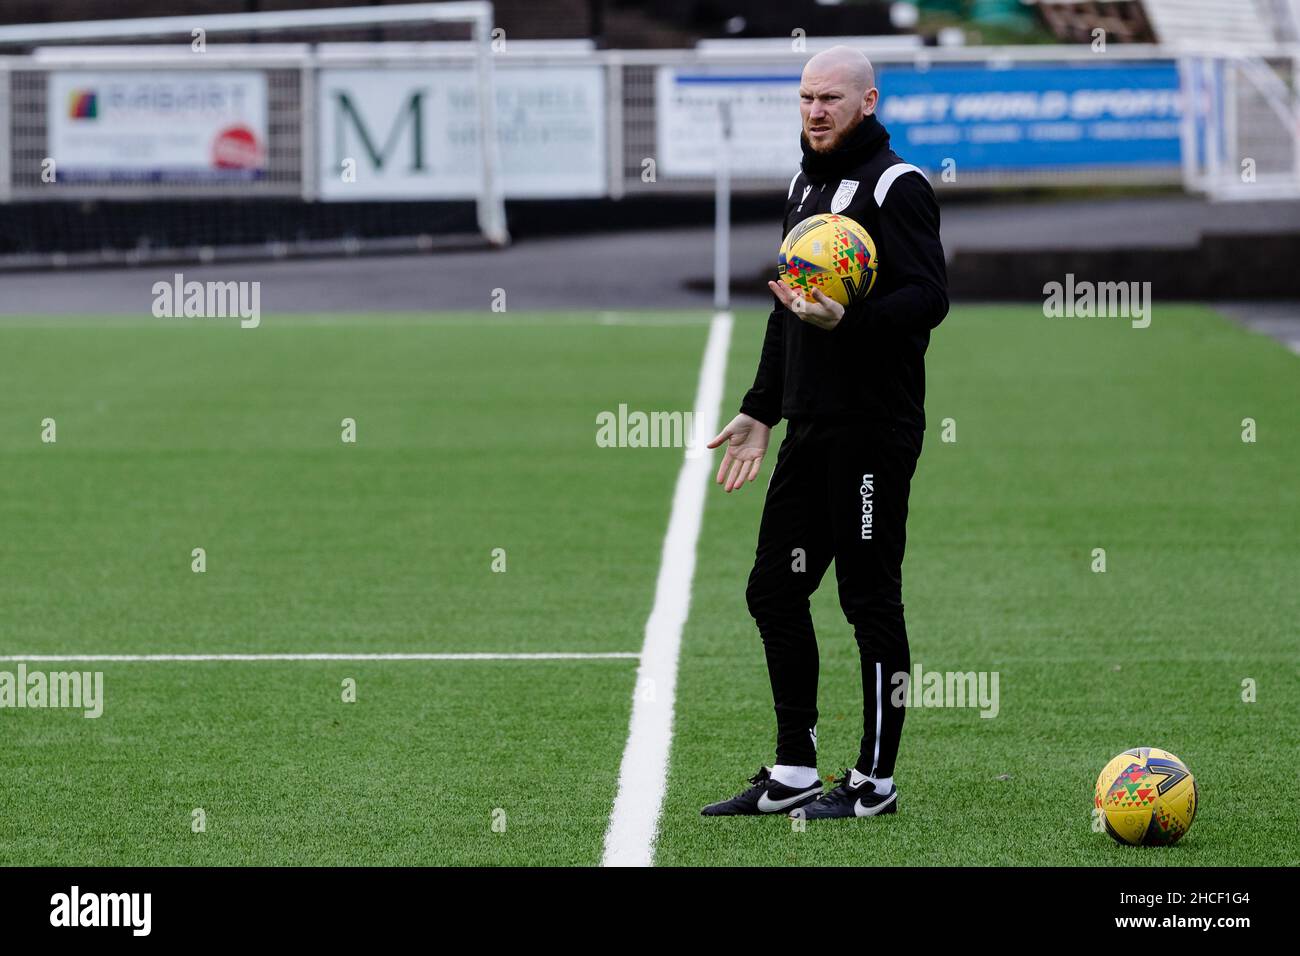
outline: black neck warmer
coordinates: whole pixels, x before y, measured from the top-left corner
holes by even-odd
[[[889,134],[874,113],[863,118],[838,147],[829,153],[819,153],[813,150],[806,137],[801,132],[802,169],[810,181],[820,183],[843,177],[846,172],[861,165],[889,144]]]

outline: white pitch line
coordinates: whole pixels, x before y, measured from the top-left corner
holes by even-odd
[[[683,626],[688,618],[697,544],[712,463],[702,444],[717,431],[733,317],[729,312],[718,312],[712,319],[699,379],[693,417],[700,443],[687,451],[676,484],[668,527],[664,540],[653,605],[646,627],[627,741],[620,769],[618,789],[605,838],[602,866],[651,866],[666,784],[673,726],[675,687]]]
[[[328,661],[417,661],[552,660],[637,659],[641,656],[635,652],[586,653],[581,652],[499,653],[345,653],[155,654],[121,655],[116,654],[28,655],[0,655],[0,662],[199,662]]]

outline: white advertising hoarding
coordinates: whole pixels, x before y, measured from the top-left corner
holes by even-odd
[[[74,70],[50,73],[47,90],[48,146],[57,181],[90,182],[145,181],[216,181],[257,179],[265,173],[267,136],[267,93],[265,75],[257,71],[160,71],[142,72]]]
[[[338,68],[321,70],[319,81],[319,176],[321,197],[328,200],[469,198],[481,190],[476,81],[473,71],[445,68],[415,69]],[[600,67],[549,68],[542,70],[502,66],[495,71],[497,129],[502,183],[507,198],[602,196],[606,188],[604,145],[604,74]]]
[[[728,103],[731,122],[731,146],[727,155],[733,175],[788,178],[797,171],[802,157],[799,142],[801,128],[798,75],[775,72],[740,75],[717,75],[683,71],[670,67],[659,67],[656,77],[656,107],[658,171],[666,176],[713,176],[721,142],[721,103]]]

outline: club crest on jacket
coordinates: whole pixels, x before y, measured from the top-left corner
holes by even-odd
[[[842,180],[832,200],[831,207],[831,213],[839,213],[849,205],[859,185],[857,180]]]

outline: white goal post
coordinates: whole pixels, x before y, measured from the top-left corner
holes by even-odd
[[[273,33],[305,29],[346,28],[389,25],[468,24],[476,84],[482,184],[476,196],[477,225],[482,235],[495,246],[508,243],[498,139],[496,135],[493,36],[494,12],[491,0],[458,0],[454,2],[418,3],[389,7],[360,7],[82,21],[20,25],[0,27],[0,47],[170,37],[183,37],[188,44],[194,37],[238,33]],[[314,177],[316,170],[303,167],[304,180]],[[310,148],[303,148],[304,162],[312,161]]]

